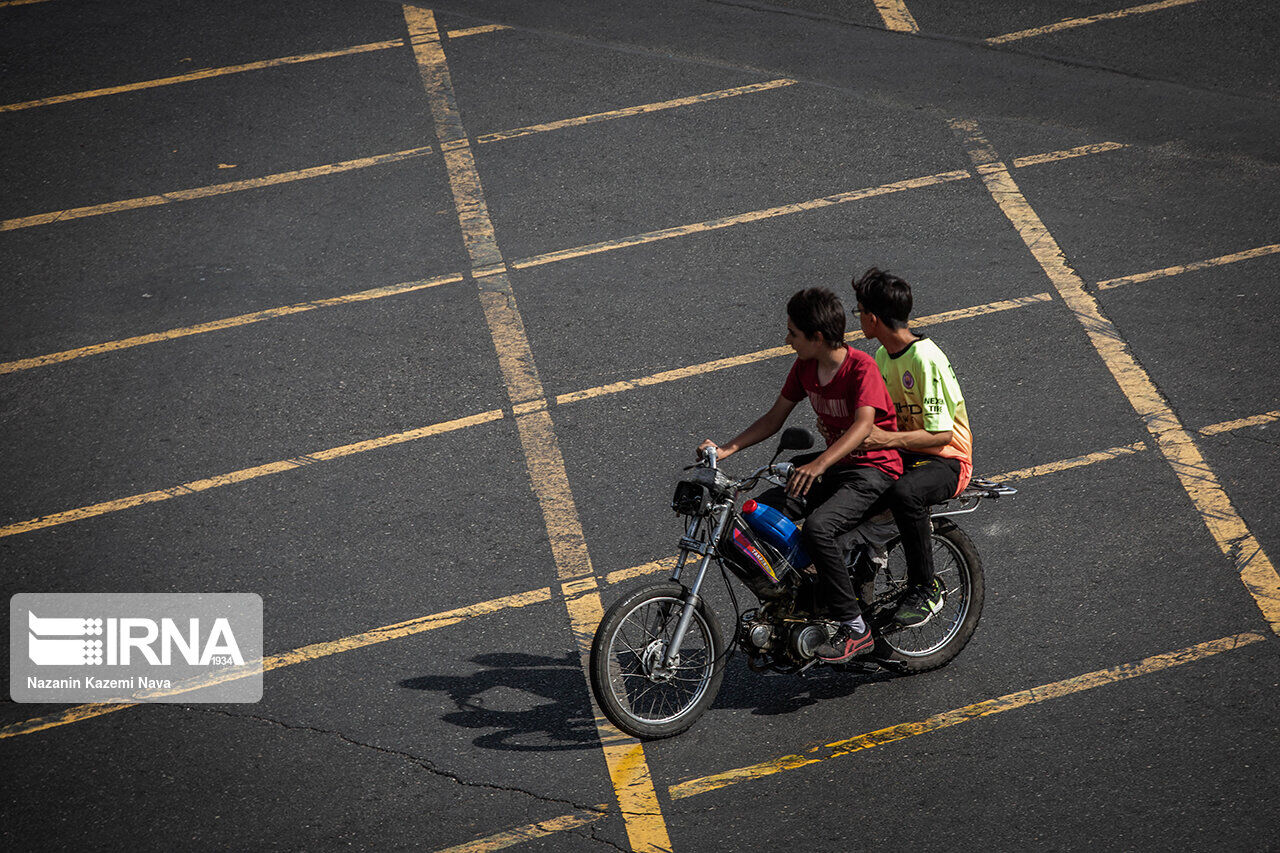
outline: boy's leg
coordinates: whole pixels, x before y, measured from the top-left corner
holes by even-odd
[[[932,506],[953,496],[959,481],[960,465],[958,461],[938,456],[904,454],[904,472],[887,491],[886,498],[900,533],[907,569],[907,581],[915,587],[925,587],[931,584],[934,576],[931,536],[930,510]]]
[[[818,573],[818,595],[832,619],[843,622],[857,619],[861,614],[851,577],[845,566],[843,543],[848,539],[844,536],[859,523],[868,509],[893,482],[889,476],[874,468],[861,466],[828,471],[824,474],[819,494],[813,496],[802,533],[802,542]]]
[[[823,478],[820,503],[811,509],[802,533],[802,541],[818,572],[817,592],[819,600],[826,606],[829,615],[840,623],[833,636],[813,651],[817,658],[832,663],[841,663],[874,649],[874,638],[862,615],[852,579],[845,566],[843,545],[847,539],[846,533],[859,523],[865,513],[892,482],[890,477],[877,469],[866,467],[826,471]]]

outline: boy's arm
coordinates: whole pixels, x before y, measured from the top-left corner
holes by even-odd
[[[946,446],[951,443],[953,436],[951,429],[934,432],[922,429],[900,432],[889,432],[874,426],[861,447],[866,450],[887,449],[920,450]]]
[[[863,446],[865,440],[873,429],[876,409],[870,406],[860,406],[855,410],[853,424],[815,460],[794,470],[786,485],[788,493],[795,496],[803,496],[808,492],[814,481],[836,462]]]
[[[754,445],[777,433],[797,403],[780,394],[768,412],[759,418],[740,434],[729,442],[716,448],[718,459],[723,459],[738,451]],[[705,439],[699,447],[699,450],[717,445],[710,439]]]

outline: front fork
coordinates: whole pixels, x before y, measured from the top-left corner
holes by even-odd
[[[710,520],[712,527],[712,534],[709,540],[699,540],[695,534],[707,520],[692,521],[682,542],[682,551],[672,579],[678,580],[691,552],[701,554],[696,576],[692,584],[686,587],[680,618],[662,660],[661,668],[669,673],[677,664],[681,647],[696,608],[700,601],[698,592],[714,554],[715,548],[732,513],[733,504],[725,504],[714,510]]]

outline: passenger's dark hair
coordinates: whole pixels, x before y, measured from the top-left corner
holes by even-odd
[[[846,323],[846,314],[842,303],[835,293],[825,288],[808,288],[793,295],[787,305],[787,314],[792,323],[807,337],[812,339],[817,332],[821,332],[827,345],[833,349],[844,346],[844,336]]]
[[[910,285],[900,278],[873,267],[852,283],[858,301],[863,309],[877,316],[888,326],[893,329],[906,329],[913,303]]]

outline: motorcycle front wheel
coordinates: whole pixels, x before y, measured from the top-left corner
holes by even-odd
[[[672,666],[664,666],[667,652],[684,607],[685,588],[676,582],[649,584],[633,590],[609,608],[595,634],[590,655],[590,683],[597,702],[608,719],[621,730],[637,738],[654,739],[674,736],[688,729],[712,705],[723,677],[724,659],[720,627],[713,611],[700,599]]]

